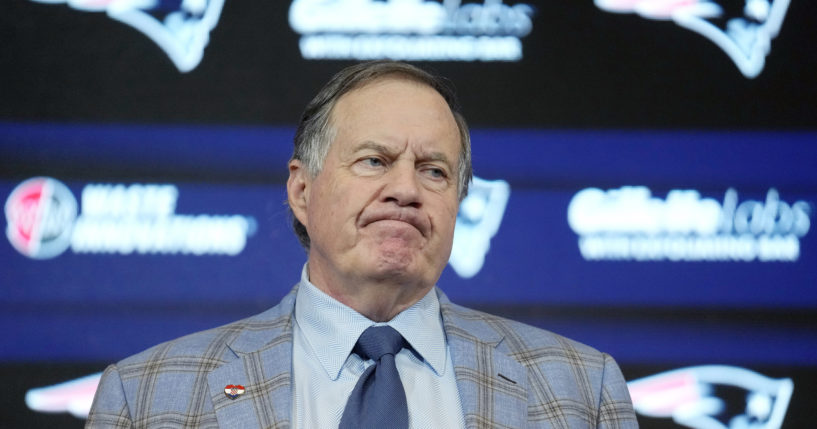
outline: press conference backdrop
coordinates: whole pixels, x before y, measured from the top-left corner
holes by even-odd
[[[106,365],[157,343],[254,314],[274,305],[296,282],[306,257],[290,229],[284,187],[295,124],[306,102],[336,70],[358,61],[388,57],[412,61],[452,78],[472,128],[475,180],[460,209],[451,259],[438,284],[456,302],[549,329],[613,354],[623,369],[643,428],[809,428],[817,381],[817,244],[813,225],[817,208],[816,136],[817,64],[814,3],[800,0],[695,1],[621,0],[541,1],[252,1],[248,0],[156,1],[11,0],[0,6],[0,194],[4,198],[6,237],[0,245],[1,322],[6,328],[0,354],[3,388],[0,427],[81,427],[100,372]]]

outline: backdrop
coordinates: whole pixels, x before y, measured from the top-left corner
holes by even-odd
[[[475,181],[459,212],[453,255],[438,284],[455,302],[533,324],[584,342],[615,356],[628,380],[642,428],[792,428],[809,426],[817,381],[817,244],[812,226],[817,208],[816,132],[817,69],[815,3],[802,0],[692,1],[647,0],[515,1],[349,0],[175,0],[8,0],[0,9],[0,195],[4,198],[6,237],[0,244],[0,322],[7,327],[0,351],[0,376],[4,382],[0,427],[81,427],[100,372],[108,364],[163,341],[255,314],[275,304],[296,283],[306,257],[290,229],[284,188],[295,125],[307,101],[336,70],[362,60],[393,58],[411,61],[452,79],[472,129]]]

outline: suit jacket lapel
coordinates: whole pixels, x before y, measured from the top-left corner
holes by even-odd
[[[220,427],[265,428],[282,428],[291,426],[292,315],[296,290],[294,289],[275,307],[236,326],[242,331],[229,346],[235,358],[212,371],[208,376],[208,387]],[[527,423],[528,386],[526,369],[503,351],[502,342],[505,336],[493,327],[488,316],[452,304],[444,294],[438,290],[444,326],[451,353],[467,428],[475,428],[489,425],[503,427],[524,427]],[[245,386],[245,393],[235,399],[227,398],[224,389],[229,384]]]
[[[294,290],[275,307],[255,317],[249,319],[240,326],[241,332],[229,346],[235,358],[212,371],[208,376],[208,384],[216,416],[221,427],[262,428],[282,428],[290,426],[291,420],[292,316],[295,294]],[[225,393],[225,387],[232,384],[244,386],[246,392],[231,400]]]
[[[489,318],[482,314],[452,304],[443,293],[438,291],[441,307],[444,327],[451,353],[467,428],[491,426],[506,427],[525,427],[527,423],[527,409],[528,395],[527,372],[524,366],[503,352],[502,342],[505,336],[492,327]]]

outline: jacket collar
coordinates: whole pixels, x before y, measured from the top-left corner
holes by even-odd
[[[225,363],[208,374],[209,392],[220,427],[263,428],[285,428],[290,426],[291,415],[292,321],[296,287],[276,306],[260,314],[224,328],[240,332],[227,346],[235,355],[235,359]],[[244,386],[245,390],[244,394],[231,400],[225,393],[225,387],[232,384]]]
[[[213,370],[208,376],[210,394],[219,423],[221,427],[266,428],[282,428],[291,426],[292,391],[291,387],[292,351],[292,319],[297,285],[278,305],[260,314],[224,328],[240,332],[227,346],[235,355],[235,359]],[[525,427],[527,420],[527,369],[506,353],[504,326],[497,317],[478,312],[453,304],[441,290],[437,289],[446,337],[451,353],[467,428],[481,427],[487,424],[508,427]],[[229,384],[245,386],[245,394],[233,400],[226,397],[224,389]]]
[[[528,378],[526,368],[507,354],[506,335],[501,332],[507,328],[507,324],[497,317],[455,305],[442,292],[438,290],[444,326],[452,356],[456,379],[467,428],[491,426],[506,427],[527,427]]]

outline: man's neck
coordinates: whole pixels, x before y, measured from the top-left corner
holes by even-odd
[[[345,276],[340,273],[323,271],[318,264],[307,264],[307,272],[311,283],[328,295],[373,321],[378,322],[386,322],[421,299],[434,286],[405,282],[400,282],[393,279],[372,279],[359,276]]]

